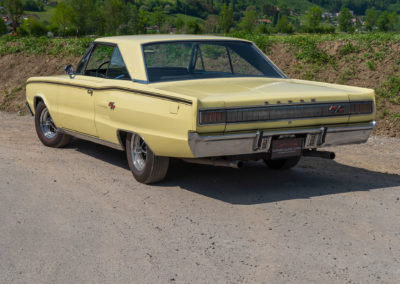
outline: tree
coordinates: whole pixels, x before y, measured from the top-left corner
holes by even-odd
[[[244,30],[248,32],[252,32],[255,25],[255,21],[256,21],[258,16],[257,12],[254,7],[250,7],[252,6],[248,7],[244,13],[244,18],[243,16],[242,20],[240,24],[240,27]]]
[[[379,31],[387,32],[390,31],[394,31],[398,20],[398,17],[395,11],[391,13],[387,11],[383,11],[385,12],[382,12],[377,21],[377,24]]]
[[[353,16],[348,8],[343,7],[340,12],[340,14],[338,18],[339,27],[341,31],[346,32],[354,32],[354,28],[352,22],[352,20]]]
[[[187,29],[188,33],[193,34],[200,34],[202,31],[200,26],[196,20],[189,20],[187,23]]]
[[[219,19],[219,24],[222,28],[224,32],[225,33],[229,33],[230,30],[233,25],[234,21],[234,18],[232,6],[227,6],[225,3],[222,7],[222,8]]]
[[[16,32],[19,25],[19,21],[23,13],[23,4],[22,0],[4,0],[4,7],[7,13],[9,18],[11,21],[11,25],[12,27],[14,32]]]
[[[154,23],[157,25],[159,33],[160,31],[161,33],[161,29],[165,22],[166,18],[166,16],[164,10],[162,8],[158,7],[159,8],[156,8],[153,14]]]
[[[378,11],[373,8],[371,9],[366,10],[366,20],[365,24],[366,28],[368,31],[372,31],[376,25],[378,17]]]
[[[67,33],[67,29],[70,28],[71,24],[71,18],[72,10],[71,6],[67,5],[65,1],[60,1],[57,6],[51,20],[54,26],[56,26],[58,31],[61,35],[63,35]]]
[[[293,27],[290,23],[286,15],[283,15],[278,21],[276,28],[277,32],[284,33],[293,33],[294,31]]]
[[[207,33],[215,33],[218,31],[216,31],[218,23],[218,16],[214,15],[209,15],[206,20],[205,23],[205,29]]]
[[[140,8],[137,15],[138,19],[137,28],[137,33],[146,33],[146,25],[148,24],[149,12],[145,11],[144,9]]]
[[[124,3],[120,0],[106,0],[103,7],[101,8],[103,15],[105,23],[105,29],[107,33],[112,34],[116,34],[121,25],[127,22],[127,7],[125,3]]]
[[[0,35],[3,35],[7,33],[7,28],[5,23],[3,19],[2,18],[1,16],[0,19]]]
[[[179,15],[175,18],[174,23],[175,28],[179,31],[182,31],[185,25],[185,22],[182,16],[180,15]]]
[[[94,5],[93,0],[69,0],[70,5],[72,8],[71,21],[73,24],[77,32],[77,35],[83,35],[88,33],[93,30],[91,26],[92,20],[91,18],[95,10],[95,6]]]
[[[322,21],[322,12],[321,8],[317,6],[313,6],[307,11],[306,16],[306,24],[309,30],[316,32]]]
[[[288,5],[284,4],[283,4],[279,7],[280,15],[283,16],[290,16],[291,10]]]
[[[40,0],[25,0],[24,6],[24,10],[31,11],[44,11],[44,3]]]

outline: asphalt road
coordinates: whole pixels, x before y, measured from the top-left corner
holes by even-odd
[[[65,149],[53,149],[42,146],[36,137],[32,118],[0,113],[0,283],[304,283],[400,283],[400,139],[372,137],[367,144],[336,148],[337,160],[331,161],[306,157],[295,169],[285,172],[271,171],[256,163],[248,165],[241,170],[184,164],[174,164],[165,182],[152,186],[137,184],[127,167],[124,153],[78,139]]]

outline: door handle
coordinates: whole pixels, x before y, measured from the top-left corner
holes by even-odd
[[[92,97],[93,93],[93,89],[89,89],[87,90],[88,94],[90,94]]]

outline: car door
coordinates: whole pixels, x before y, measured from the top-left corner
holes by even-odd
[[[77,75],[69,80],[65,85],[60,88],[58,103],[59,109],[59,116],[62,123],[62,128],[85,134],[98,137],[95,121],[95,110],[96,90],[101,83],[105,80],[108,66],[110,62],[114,46],[106,44],[95,44],[90,51],[84,57],[79,64],[77,70]]]
[[[95,111],[96,113],[95,120],[99,138],[115,143],[118,143],[116,133],[117,129],[115,116],[119,116],[127,106],[126,101],[132,97],[132,93],[126,91],[123,86],[128,87],[131,82],[131,78],[128,71],[118,46],[115,46],[113,52],[106,74],[106,78],[103,84],[103,91],[96,93]],[[124,83],[123,81],[129,82],[128,84]]]

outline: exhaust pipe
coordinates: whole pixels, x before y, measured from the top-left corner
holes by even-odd
[[[328,159],[332,160],[335,159],[335,155],[336,156],[334,152],[326,151],[307,150],[306,150],[303,151],[303,156],[316,157],[325,158],[323,159]]]
[[[196,164],[206,165],[210,165],[220,167],[240,168],[243,166],[243,162],[241,161],[230,161],[219,159],[215,160],[209,159],[182,159],[184,162]]]

